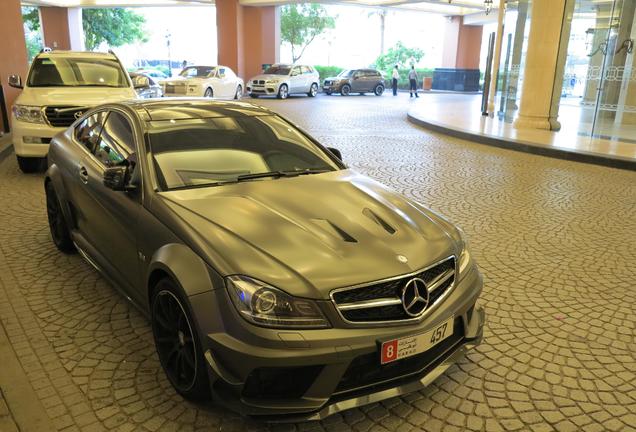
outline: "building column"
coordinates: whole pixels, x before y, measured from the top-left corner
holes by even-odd
[[[82,14],[82,10],[79,6],[75,8],[68,8],[68,26],[70,45],[70,50],[81,51],[85,51],[85,44],[83,27]]]
[[[245,80],[261,72],[261,65],[276,63],[279,59],[280,35],[280,20],[278,8],[274,6],[262,7],[255,7],[241,6],[238,0],[216,0],[216,10],[218,53],[218,63],[230,67],[235,70],[237,74]]]
[[[71,47],[69,31],[68,13],[68,9],[64,7],[43,7],[45,6],[39,8],[44,45],[52,49],[69,50]]]
[[[528,128],[551,130],[560,130],[560,125],[557,120],[558,112],[558,102],[561,91],[565,62],[565,58],[569,37],[569,22],[571,18],[572,10],[566,9],[567,3],[573,9],[574,3],[566,0],[532,2],[530,30],[523,77],[524,77],[520,103],[519,115],[514,124],[515,129]]]
[[[14,74],[18,74],[25,80],[28,66],[27,54],[20,0],[1,0],[0,5],[0,44],[0,83],[2,87],[4,95],[4,103],[9,111],[20,90],[9,87],[7,83],[8,76]],[[4,128],[0,120],[0,130]]]
[[[483,25],[464,25],[462,16],[453,16],[449,17],[445,29],[445,33],[443,49],[442,68],[474,69],[479,69]]]

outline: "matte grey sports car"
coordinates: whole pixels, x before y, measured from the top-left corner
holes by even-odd
[[[413,391],[433,381],[466,350],[481,341],[485,312],[476,303],[482,288],[482,277],[470,255],[461,231],[437,214],[343,165],[338,151],[324,147],[280,115],[250,104],[193,99],[138,100],[93,108],[51,142],[45,186],[49,223],[54,243],[64,253],[76,250],[150,317],[160,363],[175,389],[187,399],[212,398],[237,412],[274,419],[320,419],[335,412]]]

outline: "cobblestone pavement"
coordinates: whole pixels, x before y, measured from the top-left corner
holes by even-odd
[[[184,402],[170,387],[157,361],[148,322],[77,255],[66,256],[56,251],[48,234],[41,175],[21,175],[12,156],[0,164],[0,316],[10,340],[49,416],[60,430],[156,430],[407,431],[513,430],[536,431],[636,431],[636,311],[636,173],[513,152],[440,136],[410,125],[405,119],[409,98],[382,96],[298,98],[257,101],[287,115],[328,145],[340,148],[348,164],[442,213],[464,228],[487,281],[482,298],[488,316],[484,343],[424,391],[332,416],[323,422],[272,426],[248,421],[214,407],[201,407]]]
[[[14,418],[4,398],[1,387],[0,389],[0,431],[5,432],[18,432],[18,428]]]

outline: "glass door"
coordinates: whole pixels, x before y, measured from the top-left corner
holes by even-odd
[[[608,26],[601,74],[596,107],[596,113],[592,128],[592,135],[594,139],[629,141],[636,142],[636,74],[634,70],[634,42],[636,38],[636,0],[615,0],[612,5],[612,9],[608,18]]]

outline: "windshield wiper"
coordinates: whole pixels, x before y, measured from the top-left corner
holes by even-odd
[[[326,169],[306,169],[304,170],[292,170],[282,171],[282,170],[266,172],[240,175],[236,178],[237,182],[254,179],[270,177],[278,178],[285,177],[293,177],[303,175],[313,174],[317,174],[329,171],[331,171]]]

